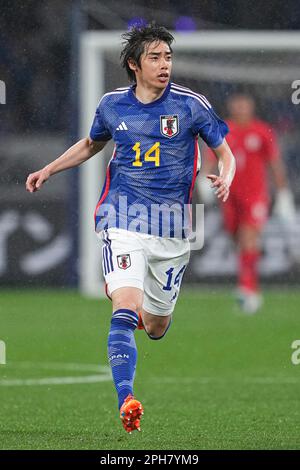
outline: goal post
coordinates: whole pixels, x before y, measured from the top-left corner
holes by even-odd
[[[207,31],[184,34],[174,33],[175,41],[173,48],[175,53],[174,70],[175,77],[201,79],[206,73],[206,80],[213,74],[219,74],[221,80],[249,80],[263,83],[263,68],[265,77],[269,76],[269,80],[274,80],[273,74],[277,71],[277,65],[273,58],[274,54],[278,54],[284,58],[288,52],[290,57],[299,56],[300,48],[300,33],[283,31]],[[98,31],[88,31],[81,34],[79,63],[80,83],[80,137],[87,136],[89,132],[95,111],[100,98],[105,93],[113,89],[127,84],[125,74],[118,64],[121,47],[121,37],[122,31],[102,32]],[[96,204],[104,183],[107,162],[111,156],[112,145],[108,144],[103,151],[80,167],[79,228],[79,284],[81,293],[88,296],[99,297],[104,296],[103,281],[101,265],[101,250],[100,243],[95,234],[93,216]],[[285,72],[285,77],[278,73],[277,80],[285,83],[286,88],[290,82],[289,92],[292,96],[292,81],[300,77],[295,75],[300,66],[296,62],[289,60],[289,68],[281,67]],[[227,64],[223,61],[214,60],[213,55],[219,53],[219,58],[224,54],[240,54],[241,60],[235,63],[231,75]],[[262,64],[262,70],[252,70],[253,77],[247,75],[247,68],[242,61],[246,62],[247,54],[256,54],[258,63]],[[269,70],[265,68],[267,55],[271,58]],[[182,85],[186,85],[187,81],[183,80]]]

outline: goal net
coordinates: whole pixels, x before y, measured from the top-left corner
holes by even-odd
[[[292,98],[294,90],[291,85],[299,78],[300,56],[300,34],[296,32],[228,31],[209,31],[204,33],[175,34],[173,75],[172,81],[191,88],[207,97],[221,117],[226,118],[225,100],[231,92],[241,88],[253,96],[257,105],[258,115],[272,124],[278,135],[290,181],[296,200],[300,200],[300,161],[298,154],[300,135],[297,125],[300,105],[294,104]],[[80,136],[88,135],[97,104],[104,93],[128,84],[127,78],[119,63],[121,44],[121,31],[107,32],[90,31],[83,33],[81,39],[80,62]],[[104,295],[100,243],[94,233],[93,213],[104,182],[106,166],[113,150],[113,144],[109,143],[101,153],[82,166],[80,170],[80,289],[83,294],[98,297]],[[206,209],[204,248],[199,252],[193,252],[187,277],[189,281],[226,280],[233,278],[236,272],[234,251],[230,241],[222,229],[222,222],[217,205]],[[265,279],[274,280],[289,276],[291,281],[299,281],[300,247],[300,213],[293,224],[286,228],[271,216],[263,235],[263,256],[260,268],[261,274]]]

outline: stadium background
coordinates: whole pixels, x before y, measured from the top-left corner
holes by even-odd
[[[6,104],[0,104],[0,337],[7,344],[7,365],[0,368],[0,385],[9,380],[42,379],[58,373],[53,364],[92,363],[105,363],[105,346],[110,306],[108,302],[82,299],[77,293],[79,257],[78,169],[55,176],[36,196],[26,194],[24,184],[28,174],[52,160],[79,137],[79,104],[78,57],[80,32],[91,30],[123,30],[138,20],[155,20],[174,31],[235,30],[298,30],[300,26],[300,9],[293,0],[260,2],[253,8],[251,1],[147,1],[84,1],[52,0],[23,2],[15,0],[1,3],[0,24],[0,79],[6,83]],[[191,430],[181,439],[180,426],[171,440],[162,440],[173,430],[171,420],[155,438],[146,430],[143,445],[136,440],[130,444],[134,448],[196,448],[274,447],[298,448],[297,432],[289,432],[299,411],[296,399],[299,388],[296,370],[290,363],[291,343],[297,337],[299,298],[288,286],[298,287],[300,277],[300,242],[299,215],[292,228],[280,226],[272,219],[264,235],[265,256],[262,271],[263,281],[276,287],[267,292],[265,309],[262,316],[249,321],[233,312],[228,282],[233,284],[235,269],[232,247],[221,229],[218,209],[215,205],[207,211],[208,233],[202,253],[194,253],[184,281],[182,299],[178,304],[178,319],[173,334],[159,350],[148,344],[141,355],[146,361],[140,373],[145,382],[141,389],[147,389],[148,372],[170,376],[166,383],[172,388],[177,377],[193,371],[194,364],[207,361],[196,382],[206,400],[204,419],[210,418],[199,443],[197,416],[189,416],[189,404],[183,409],[191,424]],[[63,392],[50,383],[42,396],[37,387],[28,388],[21,399],[17,388],[2,388],[6,425],[2,419],[2,448],[128,448],[128,443],[123,436],[112,442],[109,432],[100,442],[92,434],[101,432],[93,420],[94,408],[90,405],[84,419],[77,410],[74,417],[69,400],[77,407],[78,392],[73,387]],[[299,107],[291,102],[291,81],[275,99],[272,88],[252,86],[260,116],[270,121],[277,130],[296,202],[300,205]],[[233,88],[227,83],[214,88],[210,82],[185,78],[181,83],[199,90],[210,98],[219,113],[224,117],[223,99]],[[99,391],[78,384],[81,393],[80,406],[84,408],[87,402],[99,407]],[[107,80],[109,87],[125,85],[125,76],[112,64]],[[231,394],[236,398],[234,412],[241,421],[231,427],[229,410],[222,407]],[[256,375],[275,378],[275,390],[257,386]],[[182,388],[188,391],[191,400],[197,401],[197,389],[188,377]],[[93,433],[83,432],[83,437],[72,434],[75,426],[88,426],[92,420]],[[274,63],[298,64],[299,58],[291,56],[274,58]],[[160,352],[171,362],[176,361],[177,367],[158,367]],[[238,377],[242,370],[247,377],[245,383],[230,381],[230,376]],[[217,429],[226,420],[227,438],[218,436]],[[115,407],[110,386],[105,385],[105,398]],[[223,331],[234,333],[234,343],[230,343]],[[184,322],[184,312],[189,309],[191,325]],[[245,423],[256,431],[253,435],[245,433]],[[185,353],[194,358],[183,364],[182,357]],[[275,417],[278,400],[281,405],[280,417]],[[221,385],[215,380],[216,370],[223,381]],[[154,380],[151,387],[159,391],[159,383]],[[213,389],[215,403],[207,398]],[[277,435],[279,423],[283,426],[282,433]],[[189,340],[202,348],[190,347]],[[149,354],[157,362],[150,365]],[[155,426],[155,420],[149,418],[149,425]],[[203,351],[210,351],[208,361]],[[189,294],[191,284],[196,290]],[[59,425],[60,435],[54,435]],[[178,396],[178,407],[183,405]],[[106,417],[105,426],[111,425]]]
[[[154,1],[146,7],[143,2],[134,2],[125,13],[122,2],[83,2],[29,1],[24,4],[14,1],[1,9],[1,46],[0,79],[6,83],[7,103],[1,106],[1,137],[0,264],[0,285],[23,286],[43,285],[54,286],[76,286],[78,281],[78,171],[74,170],[56,177],[34,198],[24,192],[24,182],[28,174],[51,160],[79,137],[78,91],[78,52],[80,32],[92,29],[103,30],[124,29],[138,18],[163,20],[169,29],[187,31],[191,30],[258,29],[289,29],[298,27],[296,10],[289,16],[289,2],[271,1],[264,16],[248,7],[250,2],[188,2],[179,6],[172,2],[164,2],[163,7]],[[291,82],[284,83],[285,95],[273,96],[278,88],[257,85],[251,88],[258,103],[259,114],[272,123],[278,132],[293,189],[298,202],[300,197],[299,183],[300,165],[298,156],[299,136],[297,125],[298,107],[291,102]],[[220,220],[207,225],[206,243],[203,251],[194,255],[185,281],[233,281],[234,265],[230,243],[224,234],[219,241]],[[288,236],[273,223],[267,228],[268,242],[265,252],[273,252],[264,263],[263,274],[266,280],[286,280],[294,282],[299,280],[300,230],[297,223]],[[207,95],[221,115],[225,118],[224,99],[237,83],[230,84],[179,76],[177,80]],[[107,89],[126,84],[126,76],[120,74],[114,62],[108,65]],[[274,60],[275,67],[283,61],[280,56]],[[287,67],[296,61],[290,54]],[[277,247],[278,257],[274,257],[273,245]],[[211,218],[217,217],[218,211],[216,206]],[[218,262],[220,255],[224,261],[222,268]]]

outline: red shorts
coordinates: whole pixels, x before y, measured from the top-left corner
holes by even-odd
[[[264,195],[259,195],[248,197],[237,197],[233,194],[230,194],[228,200],[222,204],[223,213],[225,229],[232,234],[236,233],[239,227],[243,225],[248,225],[259,230],[262,229],[268,218],[269,210],[269,199]]]

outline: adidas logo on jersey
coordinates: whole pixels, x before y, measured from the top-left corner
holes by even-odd
[[[128,129],[124,121],[115,129],[118,130],[128,130]]]

